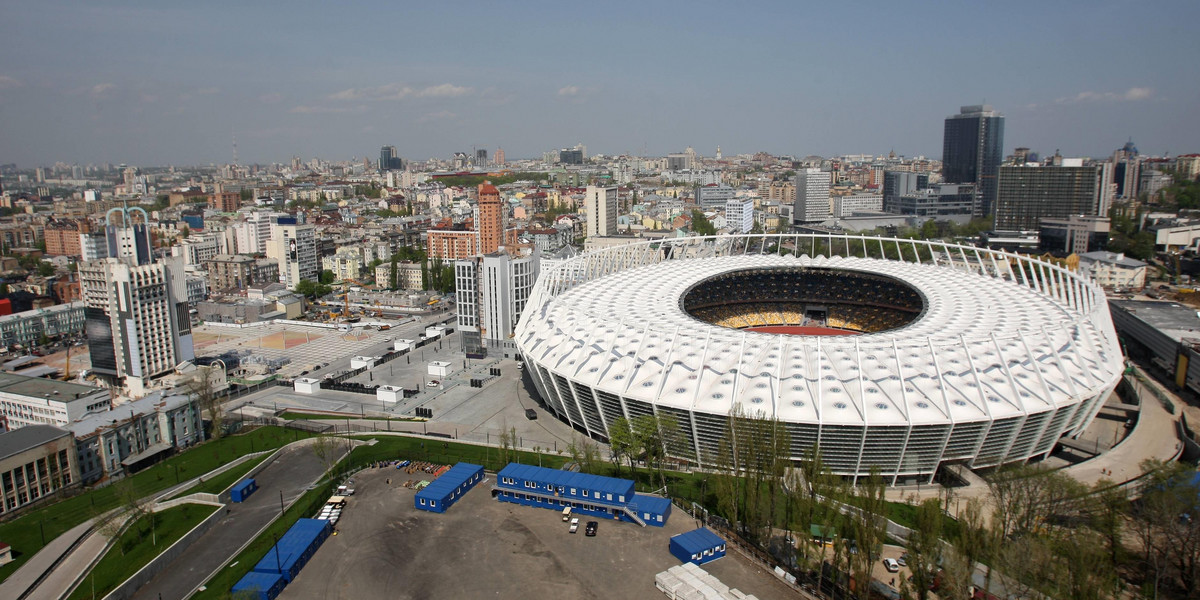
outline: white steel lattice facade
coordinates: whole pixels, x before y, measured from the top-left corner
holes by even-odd
[[[514,336],[540,395],[552,411],[581,431],[603,440],[615,418],[654,414],[674,416],[687,440],[690,458],[705,462],[716,454],[731,412],[737,404],[746,413],[778,418],[788,430],[794,460],[816,444],[835,473],[857,477],[876,469],[894,481],[931,478],[941,464],[956,463],[985,468],[1047,455],[1061,436],[1078,434],[1090,423],[1118,381],[1124,363],[1102,290],[1054,264],[970,246],[875,237],[782,234],[699,237],[618,246],[581,255],[545,272],[532,293]],[[681,299],[687,290],[719,274],[765,268],[824,268],[885,275],[915,288],[923,297],[924,307],[917,319],[898,329],[846,337],[777,335],[724,328],[698,320],[683,310]]]

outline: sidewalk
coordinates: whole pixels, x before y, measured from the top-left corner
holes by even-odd
[[[91,532],[93,520],[90,520],[75,527],[50,541],[39,551],[2,583],[0,583],[0,598],[18,599],[26,597],[42,578],[47,575],[72,548]]]

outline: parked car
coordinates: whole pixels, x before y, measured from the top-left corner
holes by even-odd
[[[897,561],[900,567],[907,567],[907,552],[901,554]]]
[[[597,532],[598,525],[598,521],[588,521],[585,528],[585,536],[595,536]]]
[[[426,385],[430,388],[439,388],[441,383],[440,380],[430,380]]]
[[[537,414],[535,410],[531,408],[525,410],[525,416],[530,420],[537,420]]]
[[[882,562],[886,570],[890,573],[897,573],[900,569],[900,565],[898,561],[894,559],[890,558],[885,558]]]
[[[577,532],[578,528],[579,520],[578,518],[572,518],[570,524],[569,533],[573,534]]]

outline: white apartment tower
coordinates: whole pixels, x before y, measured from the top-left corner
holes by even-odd
[[[747,197],[735,198],[727,199],[725,206],[726,216],[726,224],[732,233],[746,233],[750,232],[754,224],[754,213],[753,198]]]
[[[515,344],[512,338],[516,325],[539,274],[540,266],[540,252],[535,248],[531,254],[524,256],[513,256],[504,251],[455,261],[456,289],[456,302],[458,306],[458,323],[465,351],[470,353],[481,352],[483,348],[506,357],[515,356]]]
[[[585,207],[587,219],[586,230],[586,237],[591,238],[616,235],[617,231],[618,199],[618,187],[610,187],[588,186],[586,190],[585,201]]]
[[[819,222],[829,218],[831,209],[830,202],[831,173],[814,168],[808,168],[799,171],[795,176],[795,190],[796,196],[793,214],[794,223],[806,223]]]
[[[319,264],[316,247],[315,226],[311,225],[285,224],[274,224],[272,231],[272,237],[267,248],[267,257],[278,260],[280,281],[290,290],[294,290],[296,285],[302,280],[317,281],[319,274]]]
[[[182,257],[170,257],[143,265],[134,264],[129,258],[107,258],[80,264],[78,272],[85,304],[86,330],[93,372],[115,379],[123,379],[128,392],[135,398],[145,394],[149,380],[172,372],[180,362],[194,360],[194,355],[184,266]]]

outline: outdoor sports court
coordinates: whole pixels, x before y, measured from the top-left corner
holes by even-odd
[[[281,373],[294,375],[316,364],[329,362],[333,359],[356,354],[359,349],[384,341],[386,337],[378,332],[355,329],[349,332],[326,328],[276,323],[260,326],[239,328],[204,325],[193,328],[193,343],[197,356],[215,356],[230,351],[246,351],[268,359],[289,358],[292,362],[282,369]]]

